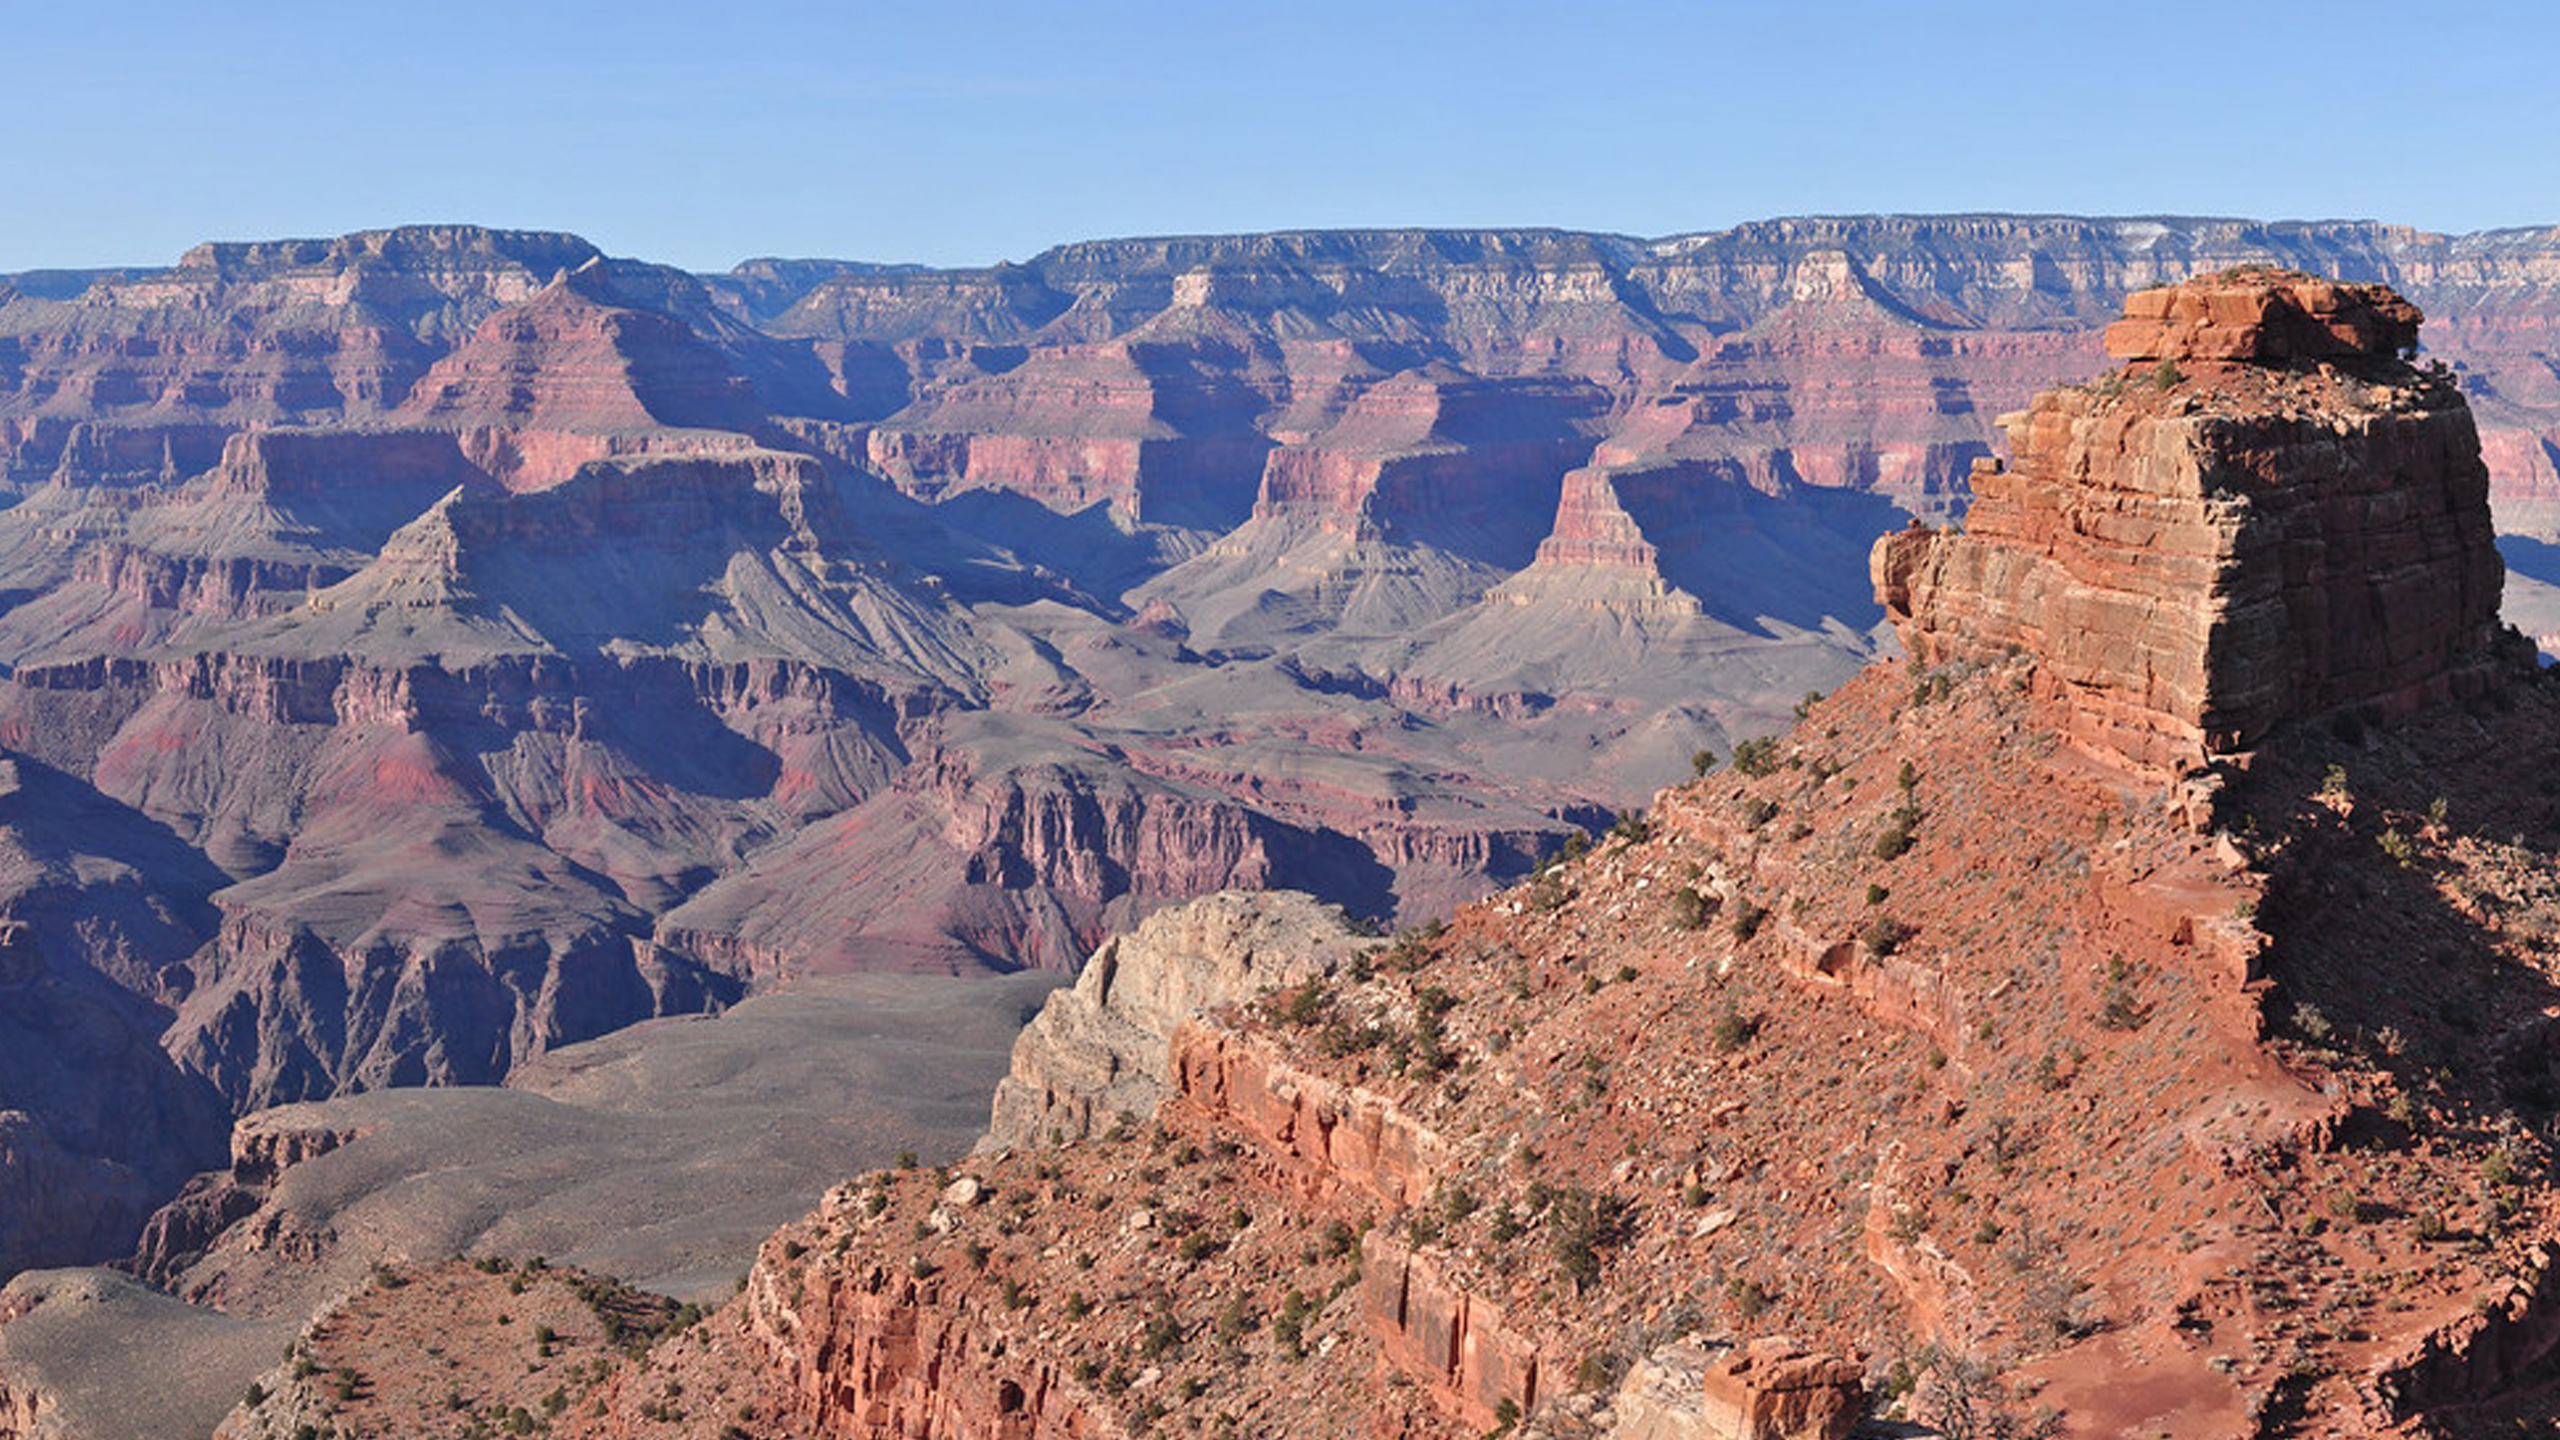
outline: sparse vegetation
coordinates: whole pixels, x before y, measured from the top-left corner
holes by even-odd
[[[1775,773],[1781,764],[1780,743],[1778,737],[1770,736],[1743,741],[1736,745],[1733,760],[1733,768],[1750,777],[1762,778]]]
[[[1748,941],[1756,934],[1768,915],[1766,908],[1748,899],[1737,899],[1732,908],[1730,927],[1733,937],[1738,941]]]
[[[1568,1187],[1556,1194],[1548,1209],[1550,1247],[1566,1280],[1580,1293],[1599,1280],[1603,1254],[1622,1239],[1632,1214],[1626,1201],[1620,1197]]]
[[[1729,1006],[1720,1012],[1711,1029],[1711,1036],[1716,1049],[1720,1052],[1730,1053],[1750,1043],[1758,1034],[1761,1023],[1757,1016],[1747,1015],[1735,1008]]]
[[[2134,992],[2132,967],[2120,956],[2110,956],[2100,988],[2100,1026],[2111,1031],[2132,1031],[2140,1028],[2149,1019],[2149,1012]]]

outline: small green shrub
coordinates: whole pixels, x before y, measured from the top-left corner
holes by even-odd
[[[2502,1148],[2491,1151],[2482,1161],[2480,1171],[2483,1181],[2494,1187],[2504,1187],[2515,1183],[2517,1172],[2515,1162],[2510,1153]]]
[[[1734,906],[1730,925],[1731,933],[1737,941],[1748,941],[1755,935],[1767,917],[1766,908],[1746,898],[1737,900]]]
[[[1697,930],[1704,926],[1710,914],[1710,909],[1704,896],[1693,887],[1682,886],[1672,892],[1668,908],[1669,923],[1678,930]]]
[[[1891,957],[1914,933],[1914,928],[1892,916],[1879,916],[1864,929],[1861,938],[1868,949],[1879,958]]]
[[[1738,1050],[1755,1038],[1762,1024],[1757,1016],[1746,1015],[1734,1007],[1729,1006],[1721,1012],[1711,1028],[1711,1036],[1716,1050],[1728,1053]]]

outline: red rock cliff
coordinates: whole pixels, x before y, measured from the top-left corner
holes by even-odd
[[[2354,708],[2392,716],[2487,688],[2504,650],[2497,618],[2503,567],[2494,548],[2486,474],[2469,408],[2449,380],[2399,358],[2414,342],[2419,312],[2390,290],[2247,269],[2136,294],[2106,340],[2127,367],[2095,384],[2049,390],[2006,424],[2014,466],[1978,461],[1967,531],[1913,529],[1879,540],[1870,564],[1877,591],[1913,656],[1925,664],[1984,659],[2023,647],[2043,659],[2045,682],[2070,700],[2076,740],[2151,769],[2248,748],[2286,717]]]

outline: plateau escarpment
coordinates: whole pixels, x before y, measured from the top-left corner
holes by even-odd
[[[1395,945],[1332,959],[1320,940],[1273,967],[1226,897],[1153,924],[1193,934],[1204,974],[1298,976],[1173,1029],[1165,1090],[1127,1085],[1162,1024],[1078,1048],[1105,1006],[1067,1000],[1022,1042],[990,1150],[940,1172],[870,1171],[771,1240],[739,1299],[606,1382],[582,1434],[681,1434],[712,1385],[753,1433],[1123,1434],[1172,1426],[1271,1434],[1840,1436],[1871,1406],[1925,1421],[2088,1434],[2491,1435],[2547,1411],[2552,1370],[2549,1008],[2552,816],[2527,774],[2560,725],[2560,696],[2467,599],[2387,623],[2345,604],[2275,604],[2258,624],[2187,627],[2175,604],[2389,585],[2403,563],[2495,580],[2483,491],[2458,439],[2460,400],[2394,356],[2387,333],[2340,354],[2181,359],[2182,378],[2136,397],[2128,374],[2075,434],[2140,432],[2168,393],[2174,444],[2084,448],[2070,470],[2022,453],[2017,472],[2063,515],[2108,513],[2158,472],[2252,477],[2224,535],[2282,516],[2278,540],[2228,545],[2220,562],[2107,571],[2158,602],[2117,611],[2203,651],[2192,715],[2257,704],[2246,758],[2165,725],[2108,728],[2138,667],[2095,675],[2059,628],[2028,519],[1888,545],[1977,567],[1901,613],[1920,658],[1879,665],[1590,849]],[[2141,306],[2301,305],[2299,278],[2240,275],[2201,280]],[[2305,517],[2358,570],[2304,567]],[[2382,543],[2432,514],[2443,549]],[[1098,1125],[1099,1113],[1160,1092],[1153,1115]],[[2323,463],[2415,456],[2373,475]],[[2069,393],[2032,413],[2084,415]],[[2387,316],[2396,297],[2343,297]],[[1943,634],[1980,648],[1927,655]]]
[[[575,237],[442,226],[195,250],[169,269],[15,285],[0,313],[0,741],[93,804],[157,827],[179,922],[130,947],[85,948],[181,1065],[239,1109],[384,1085],[498,1079],[555,1046],[816,971],[1069,966],[1154,908],[1231,885],[1303,886],[1362,915],[1420,920],[1486,893],[1868,660],[1882,636],[1854,559],[1909,511],[1944,517],[2000,434],[1990,418],[2091,362],[2121,293],[2227,263],[2295,264],[2399,283],[2455,319],[2434,335],[2489,432],[2492,503],[2538,534],[2553,410],[2535,378],[2554,318],[2547,233],[2450,238],[2379,226],[1952,217],[1790,220],[1654,241],[1549,231],[1371,232],[1089,242],[983,272],[773,261],[710,277],[600,255]],[[2306,406],[2353,398],[2324,378],[2299,380]]]

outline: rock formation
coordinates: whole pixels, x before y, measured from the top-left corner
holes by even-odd
[[[2498,626],[2502,564],[2494,547],[2486,475],[2469,409],[2448,377],[2406,364],[2420,321],[2414,307],[2381,287],[2344,285],[2286,272],[2248,269],[2138,293],[2105,338],[2126,369],[2096,384],[2048,391],[2006,425],[2014,462],[1978,461],[1964,530],[1910,529],[1878,540],[1871,565],[1879,597],[1916,660],[1985,662],[2021,648],[2039,656],[2042,679],[2070,699],[2076,739],[2139,764],[2173,769],[2254,746],[2280,721],[2346,709],[2399,719],[2428,704],[2480,695],[2516,661]]]
[[[1373,945],[1345,922],[1340,912],[1295,892],[1225,892],[1155,914],[1130,933],[1107,940],[1086,962],[1074,987],[1053,993],[1015,1048],[1011,1074],[998,1086],[982,1151],[1058,1143],[1107,1129],[1122,1116],[1149,1117],[1174,1088],[1173,1047],[1176,1031],[1195,1014],[1344,968]]]

